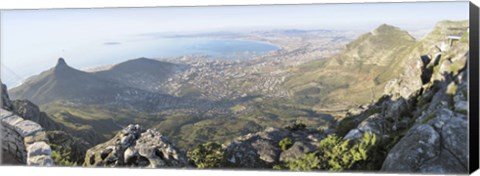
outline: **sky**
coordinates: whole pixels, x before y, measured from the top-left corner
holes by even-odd
[[[2,81],[12,84],[54,66],[58,57],[65,57],[70,65],[81,67],[90,62],[89,54],[97,52],[94,47],[106,42],[123,41],[145,33],[176,33],[230,31],[266,30],[273,29],[313,29],[358,30],[367,32],[384,23],[396,26],[409,31],[431,29],[439,20],[468,20],[468,1],[463,2],[440,2],[341,4],[293,5],[261,6],[227,6],[197,7],[121,8],[91,9],[24,10],[13,10],[1,11],[0,41],[1,71]]]

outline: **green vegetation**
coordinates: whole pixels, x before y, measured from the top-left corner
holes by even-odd
[[[356,142],[348,140],[344,140],[339,137],[335,135],[330,135],[326,138],[320,141],[320,146],[318,150],[311,153],[305,155],[299,159],[287,161],[282,167],[287,168],[294,171],[307,171],[317,169],[332,171],[336,171],[349,170],[361,161],[364,161],[370,158],[369,154],[372,148],[374,148],[377,143],[377,139],[375,134],[369,133],[364,133],[363,138]],[[277,169],[281,168],[281,166],[274,167]]]
[[[358,143],[356,143],[352,146],[350,146],[350,140],[342,140],[338,137],[333,135],[329,136],[325,139],[320,142],[320,150],[324,154],[320,156],[326,161],[326,163],[320,163],[326,170],[333,171],[340,171],[344,170],[349,169],[357,162],[368,158],[367,153],[370,148],[376,143],[376,135],[369,133],[365,133],[362,140]]]
[[[198,167],[196,168],[217,168],[222,166],[222,162],[224,151],[224,150],[220,144],[212,142],[207,142],[209,143],[202,144],[187,153],[188,158]]]
[[[279,142],[279,145],[283,151],[287,150],[289,148],[293,145],[293,141],[289,138],[287,137],[283,139]]]
[[[317,156],[318,152],[315,152],[311,153],[304,155],[305,156],[296,160],[287,162],[285,165],[285,167],[293,171],[310,171],[314,169],[321,169],[320,166],[320,165],[323,161]],[[277,169],[281,167],[279,166],[277,166]]]
[[[53,144],[48,144],[51,146],[52,150],[52,158],[55,164],[55,165],[64,166],[75,166],[79,165],[75,162],[72,162],[70,157],[71,149],[69,148],[63,148],[60,146]]]

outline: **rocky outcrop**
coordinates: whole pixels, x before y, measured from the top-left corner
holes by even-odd
[[[388,82],[385,87],[384,94],[387,95],[391,95],[394,100],[400,97],[407,99],[414,95],[421,89],[423,85],[422,78],[422,74],[426,72],[426,66],[428,63],[423,62],[420,57],[415,59],[408,60],[405,66],[405,70],[404,71],[399,78],[396,78]],[[428,77],[423,79],[429,79]]]
[[[426,104],[423,110],[419,112],[420,116],[416,120],[414,125],[389,153],[383,165],[382,170],[386,171],[405,172],[444,173],[466,173],[468,170],[469,151],[468,153],[468,123],[466,102],[467,100],[466,94],[468,86],[465,74],[467,74],[465,69],[454,78],[446,75],[446,80],[453,80],[449,83],[439,82],[434,86],[439,86],[439,88],[429,90],[424,94],[432,96],[429,104]]]
[[[40,111],[39,107],[31,102],[27,100],[15,100],[13,101],[12,102],[12,111],[27,120],[30,120],[35,122],[41,125],[44,129],[48,131],[55,130],[60,130],[64,127],[60,125],[51,119],[50,119],[46,113]]]
[[[383,171],[400,172],[448,173],[466,173],[468,170],[468,132],[467,134],[468,124],[464,115],[458,114],[446,109],[440,109],[432,114],[433,119],[425,119],[425,124],[419,124],[411,128],[408,132],[395,146],[389,153],[382,167]]]
[[[164,137],[159,131],[150,129],[146,130],[138,125],[129,125],[129,126],[120,131],[114,138],[104,143],[98,145],[88,150],[85,157],[84,166],[93,166],[116,167],[124,166],[157,168],[168,167],[174,167],[178,168],[183,167],[188,167],[188,162],[185,154],[179,151],[174,144]]]
[[[15,161],[2,159],[2,163],[11,164],[22,164],[44,166],[53,166],[53,161],[51,157],[52,151],[50,147],[47,143],[46,133],[40,125],[32,121],[23,119],[23,118],[8,111],[0,108],[1,113],[0,117],[2,129],[2,154],[7,152],[9,156],[14,156],[9,159],[17,160]]]
[[[268,128],[264,131],[243,136],[236,139],[226,147],[224,156],[225,162],[225,167],[238,168],[271,168],[275,165],[287,160],[300,158],[307,153],[315,150],[318,146],[320,140],[325,137],[318,130],[304,129],[290,130],[286,129]],[[287,138],[291,140],[290,146],[284,150],[279,146],[280,141]]]
[[[11,101],[7,92],[7,88],[5,84],[1,84],[1,100],[0,105],[1,103],[1,108],[8,110],[10,110],[12,105],[11,106]]]
[[[2,163],[7,164],[23,164],[41,166],[51,166],[54,164],[51,156],[52,152],[50,147],[43,127],[36,122],[23,118],[26,117],[31,117],[29,112],[19,114],[15,112],[14,106],[8,95],[6,86],[3,83],[1,89],[2,96],[1,100],[2,108],[0,108],[0,118],[2,154]]]
[[[355,128],[351,129],[344,137],[344,139],[358,139],[366,132],[371,132],[379,136],[387,152],[380,170],[387,172],[453,173],[468,173],[468,123],[467,119],[468,105],[467,97],[468,91],[467,69],[468,47],[468,42],[460,42],[450,46],[444,47],[440,50],[435,49],[429,50],[434,45],[443,45],[449,29],[444,29],[443,23],[448,23],[450,28],[456,25],[463,25],[463,21],[457,24],[453,22],[443,22],[438,24],[435,30],[419,43],[419,47],[413,48],[411,53],[405,57],[409,58],[404,63],[404,69],[399,76],[386,84],[383,97],[351,120],[355,123]]]
[[[468,87],[467,73],[468,43],[461,43],[461,42],[448,48],[443,48],[437,56],[439,57],[429,65],[432,71],[430,79],[416,91],[419,95],[413,96],[415,108],[410,115],[413,121],[411,126],[403,137],[389,152],[384,162],[381,170],[389,172],[402,172],[441,173],[467,173],[469,169],[468,132],[468,105],[467,101]]]

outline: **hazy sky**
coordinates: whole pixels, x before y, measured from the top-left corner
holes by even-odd
[[[360,30],[369,31],[383,23],[391,24],[410,31],[430,29],[440,20],[463,20],[468,19],[468,1],[463,2],[405,3],[349,4],[258,6],[199,7],[151,8],[86,9],[44,10],[17,10],[1,12],[1,58],[2,65],[1,76],[3,81],[15,80],[36,74],[53,66],[58,57],[66,57],[68,64],[75,66],[84,65],[88,60],[86,52],[95,52],[94,46],[100,45],[106,42],[123,41],[144,33],[173,32],[173,33],[186,32],[263,30],[279,28]]]

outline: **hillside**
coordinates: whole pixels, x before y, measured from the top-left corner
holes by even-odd
[[[330,58],[312,61],[291,70],[292,72],[285,82],[284,86],[291,91],[291,97],[298,103],[315,107],[319,109],[337,108],[346,109],[372,102],[382,96],[384,89],[388,82],[402,74],[405,67],[415,67],[415,65],[410,65],[406,61],[416,58],[426,56],[436,50],[436,45],[441,48],[447,36],[459,31],[448,30],[454,26],[461,28],[466,24],[465,20],[461,22],[443,21],[438,23],[434,29],[424,38],[418,41],[406,32],[396,27],[384,24],[371,32],[363,35],[346,45],[345,50]],[[435,57],[435,53],[429,56],[429,59]]]
[[[188,67],[185,65],[175,64],[167,62],[164,62],[146,58],[139,58],[126,61],[116,65],[107,70],[93,72],[93,74],[105,79],[109,80],[113,80],[125,85],[147,91],[156,92],[165,92],[161,86],[177,73],[185,70]]]
[[[12,99],[27,99],[38,105],[46,104],[58,100],[63,100],[104,101],[111,101],[119,94],[135,90],[133,89],[118,83],[100,78],[92,74],[75,69],[68,65],[63,58],[59,58],[55,67],[43,72],[36,76],[30,78],[21,85],[10,90],[9,92]]]

